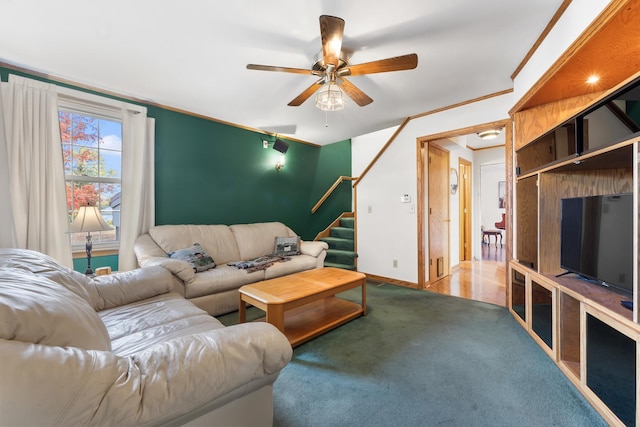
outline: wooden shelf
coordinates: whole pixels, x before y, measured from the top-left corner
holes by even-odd
[[[594,284],[574,277],[556,277],[545,275],[551,280],[557,282],[560,286],[561,292],[571,295],[575,299],[582,301],[588,300],[616,315],[633,323],[633,312],[625,308],[621,305],[621,300],[629,300],[633,296],[619,293],[612,289]]]
[[[633,157],[633,144],[640,139],[640,134],[634,134],[633,137],[611,146],[585,153],[581,155],[568,158],[548,163],[527,172],[515,178],[519,181],[542,173],[551,172],[577,172],[593,170],[610,169],[618,169],[629,168],[631,164],[630,162]]]
[[[297,346],[347,322],[365,314],[364,308],[359,304],[336,297],[329,297],[321,300],[313,302],[286,312],[284,324],[284,333],[293,347]],[[257,319],[257,321],[265,321],[264,317]]]
[[[640,382],[638,373],[626,375],[629,370],[628,365],[640,366],[640,325],[633,321],[631,311],[620,305],[620,300],[628,297],[612,290],[574,277],[558,277],[538,273],[512,260],[510,266],[512,271],[509,284],[513,294],[523,294],[515,300],[519,306],[524,300],[527,314],[523,320],[518,312],[512,308],[511,313],[541,347],[556,363],[566,376],[585,396],[590,403],[596,408],[609,424],[616,426],[624,425],[618,416],[627,420],[634,415],[627,411],[629,402],[620,402],[628,396],[628,390],[634,390],[640,395]],[[553,338],[549,348],[549,339],[544,340],[539,331],[548,336],[548,315],[546,305],[549,301],[552,310]],[[593,318],[607,325],[603,328],[592,329]],[[617,399],[611,400],[610,394],[617,391],[619,386],[626,391],[618,393]],[[545,304],[544,311],[536,313],[535,304]],[[624,382],[611,385],[606,382],[609,378]],[[608,363],[609,358],[622,361],[621,365]],[[542,315],[539,325],[536,329],[536,316]],[[640,410],[636,404],[636,417],[640,419]],[[623,335],[624,346],[617,344]],[[618,407],[610,410],[608,404]],[[521,279],[525,276],[524,287]]]

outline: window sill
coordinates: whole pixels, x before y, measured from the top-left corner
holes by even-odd
[[[91,254],[92,258],[96,257],[114,255],[118,255],[119,253],[118,249],[106,248],[101,249],[92,249]],[[82,258],[86,258],[86,250],[78,248],[79,249],[73,249],[72,255],[74,259]]]

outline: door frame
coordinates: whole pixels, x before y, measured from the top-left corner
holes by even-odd
[[[506,177],[513,177],[513,121],[509,119],[496,121],[424,136],[416,138],[417,178],[417,199],[416,203],[417,223],[418,271],[418,289],[425,289],[429,284],[425,278],[428,270],[425,262],[427,253],[425,238],[428,234],[428,226],[425,215],[427,203],[427,196],[424,185],[426,181],[425,170],[425,159],[428,155],[428,146],[429,142],[466,135],[498,127],[505,127],[505,149]],[[512,257],[512,249],[511,238],[513,227],[512,221],[513,213],[513,203],[508,203],[506,211],[506,253],[505,260],[507,264]],[[507,178],[507,201],[513,201],[513,179]],[[507,301],[509,298],[509,293],[507,289]],[[508,276],[508,268],[506,270]],[[507,279],[505,276],[505,284]]]

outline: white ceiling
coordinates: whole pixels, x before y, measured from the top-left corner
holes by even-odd
[[[562,0],[399,0],[385,2],[366,0],[269,0],[204,1],[132,0],[0,0],[0,61],[84,85],[202,115],[250,128],[261,129],[317,144],[327,144],[399,124],[407,117],[511,88],[511,76],[561,4]],[[290,107],[286,104],[316,80],[316,76],[247,70],[248,63],[309,69],[321,48],[319,18],[323,13],[345,19],[343,50],[355,64],[411,53],[418,53],[418,67],[413,70],[350,77],[350,81],[375,100],[372,104],[361,108],[351,101],[343,111],[326,113],[316,109],[311,98],[299,107]]]

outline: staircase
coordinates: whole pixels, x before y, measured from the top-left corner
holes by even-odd
[[[330,227],[329,232],[329,237],[322,237],[317,240],[327,242],[329,246],[324,264],[325,267],[334,267],[351,270],[356,270],[355,260],[358,256],[354,251],[354,217],[344,217],[339,220],[339,225]]]

